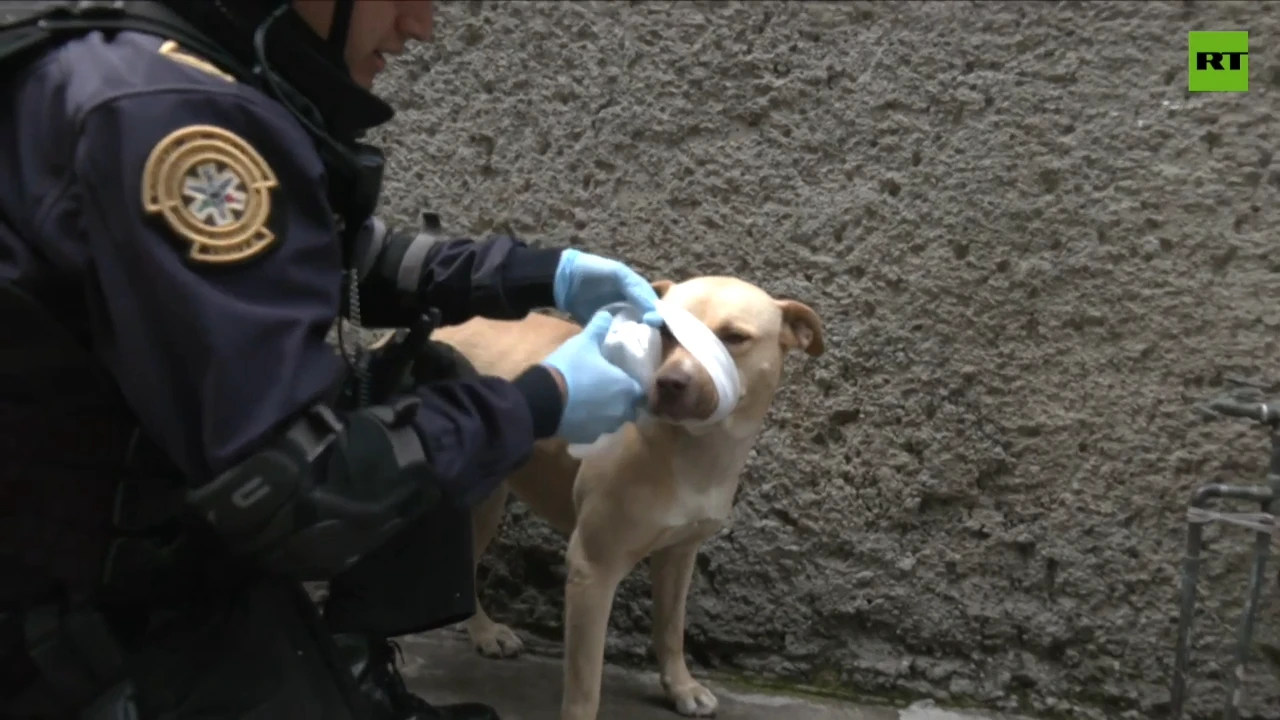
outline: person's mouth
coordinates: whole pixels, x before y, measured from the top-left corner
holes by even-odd
[[[400,55],[403,50],[403,46],[399,46],[401,47],[376,50],[374,54],[381,66],[385,66],[388,62],[389,58]]]

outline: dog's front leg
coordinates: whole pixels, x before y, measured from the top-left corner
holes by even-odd
[[[651,557],[650,568],[653,602],[653,641],[663,689],[680,714],[688,716],[710,716],[715,714],[719,701],[709,690],[694,679],[687,666],[683,651],[687,596],[690,588],[697,552],[701,544],[700,540],[686,542],[659,550]]]
[[[480,586],[477,578],[475,584],[475,614],[464,623],[474,648],[483,656],[498,658],[515,657],[523,651],[523,643],[517,634],[508,626],[494,621],[487,613],[479,595]],[[477,573],[484,553],[496,535],[502,520],[509,492],[508,484],[504,481],[484,500],[472,508],[473,540],[473,571]]]
[[[614,558],[592,556],[605,549],[598,543],[584,542],[583,530],[580,526],[573,532],[568,543],[565,612],[564,675],[561,718],[565,720],[596,720],[599,707],[607,628],[617,585],[629,568]]]

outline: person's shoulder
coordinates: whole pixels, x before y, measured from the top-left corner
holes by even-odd
[[[108,39],[96,33],[57,50],[63,55],[43,58],[39,71],[62,80],[37,78],[34,85],[63,103],[62,131],[41,130],[37,110],[40,97],[33,92],[23,99],[22,123],[30,129],[23,137],[61,147],[76,191],[66,195],[103,208],[120,226],[154,225],[154,218],[163,218],[180,237],[203,248],[233,246],[246,253],[285,233],[282,226],[265,233],[262,228],[286,222],[317,227],[328,244],[332,221],[327,173],[313,139],[285,106],[248,84],[238,82],[200,59],[161,39],[135,33],[120,33]],[[61,136],[69,142],[52,143]]]
[[[254,88],[243,84],[208,61],[186,50],[173,41],[135,31],[125,31],[110,35],[94,32],[64,43],[42,61],[46,82],[64,88],[69,107],[84,113],[103,103],[140,96],[181,93],[239,96],[252,100],[269,100]]]
[[[175,130],[188,125],[208,124],[239,134],[255,135],[272,144],[284,144],[284,149],[309,166],[319,167],[319,160],[309,136],[289,110],[254,86],[242,82],[173,41],[128,30],[108,36],[98,31],[64,44],[41,61],[28,90],[26,102],[48,108],[60,106],[73,128],[84,129],[90,116],[101,112],[127,118],[136,125],[120,129],[146,132],[146,128]]]

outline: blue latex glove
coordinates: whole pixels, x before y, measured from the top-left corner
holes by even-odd
[[[567,396],[557,434],[572,443],[592,443],[600,436],[618,430],[623,424],[635,419],[644,391],[640,384],[602,356],[601,347],[612,321],[612,315],[606,311],[596,314],[579,334],[569,339],[547,357],[542,364],[558,371],[565,380]]]
[[[554,279],[553,294],[557,309],[569,313],[579,324],[585,324],[590,317],[604,307],[616,302],[627,302],[634,305],[644,313],[642,321],[653,327],[660,327],[663,323],[655,308],[658,297],[648,281],[621,262],[573,249],[563,251]]]

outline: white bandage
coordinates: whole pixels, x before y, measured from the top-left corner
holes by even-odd
[[[729,416],[737,405],[741,391],[741,380],[732,356],[710,328],[681,307],[658,301],[656,308],[672,335],[707,372],[717,393],[716,411],[704,420],[685,421],[680,424],[697,427],[717,423]],[[646,389],[651,385],[662,362],[662,341],[660,331],[641,322],[642,313],[633,306],[621,303],[603,308],[615,316],[601,348],[604,358],[621,369]],[[571,456],[581,459],[596,454],[621,435],[621,431],[601,436],[591,444],[572,444],[567,448]],[[642,408],[641,419],[648,414]]]

